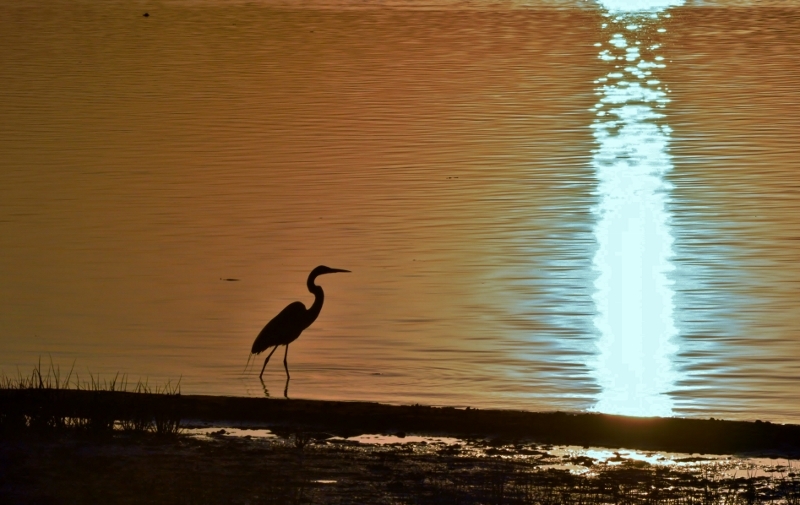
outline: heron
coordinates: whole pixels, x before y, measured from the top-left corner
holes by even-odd
[[[288,388],[289,374],[287,360],[289,344],[296,340],[304,330],[310,326],[317,318],[320,313],[324,299],[324,293],[321,287],[315,284],[316,278],[321,275],[342,272],[351,272],[348,270],[331,268],[321,265],[313,269],[310,273],[307,280],[307,289],[316,296],[313,303],[308,310],[302,302],[296,301],[290,304],[265,325],[253,343],[250,357],[257,355],[271,347],[275,346],[266,358],[259,377],[262,381],[264,371],[271,357],[280,345],[286,346],[284,361],[284,366],[286,371]]]

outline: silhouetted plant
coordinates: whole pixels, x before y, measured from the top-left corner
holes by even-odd
[[[181,419],[179,402],[174,401],[174,397],[180,395],[180,380],[173,385],[169,380],[165,385],[152,387],[146,382],[138,381],[132,392],[128,393],[129,383],[126,375],[117,374],[110,380],[90,373],[88,380],[81,381],[80,376],[74,372],[74,363],[67,376],[62,376],[60,368],[51,361],[48,369],[42,368],[41,358],[29,376],[23,376],[19,371],[16,378],[0,375],[0,433],[10,433],[25,429],[49,431],[67,428],[84,430],[96,433],[108,433],[116,429],[141,433],[151,431],[164,435],[173,435],[179,432]],[[114,393],[135,394],[137,401],[126,401]]]

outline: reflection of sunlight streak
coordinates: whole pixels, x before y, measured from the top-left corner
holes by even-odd
[[[606,10],[612,13],[629,12],[640,12],[644,11],[653,12],[660,11],[673,6],[678,6],[683,4],[685,0],[597,0],[597,2]]]
[[[600,334],[594,372],[601,391],[594,411],[632,415],[671,415],[673,402],[669,394],[676,382],[672,359],[676,350],[674,342],[677,332],[673,319],[673,289],[668,276],[672,269],[673,244],[667,207],[670,187],[662,176],[672,168],[668,150],[670,131],[660,110],[669,101],[664,87],[652,75],[653,69],[664,68],[663,58],[653,53],[661,46],[652,43],[653,35],[664,31],[657,27],[661,9],[681,2],[677,0],[598,0],[609,12],[610,21],[602,26],[613,34],[599,58],[615,65],[612,71],[597,81],[600,99],[594,110],[598,113],[593,128],[598,147],[594,152],[593,163],[598,181],[599,202],[595,210],[597,217],[595,232],[598,248],[594,261],[597,277],[594,296],[597,312],[595,324]],[[649,43],[644,47],[638,36]]]

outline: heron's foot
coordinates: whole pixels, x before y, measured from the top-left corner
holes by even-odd
[[[290,379],[287,376],[286,384],[285,382],[284,396],[287,400],[289,399],[288,394],[288,388]]]

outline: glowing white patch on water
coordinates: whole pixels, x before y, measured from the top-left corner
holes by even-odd
[[[796,471],[797,463],[791,459],[760,457],[739,457],[730,455],[696,454],[632,450],[628,449],[586,448],[575,446],[557,446],[547,451],[547,455],[560,459],[559,463],[542,466],[546,468],[561,468],[577,474],[591,473],[593,465],[610,466],[627,465],[639,463],[657,467],[665,467],[693,471],[709,471],[720,477],[731,478],[745,478],[771,476],[775,473],[779,476]],[[585,458],[592,460],[590,465]]]
[[[597,146],[592,161],[598,182],[599,202],[594,210],[597,217],[594,233],[598,246],[593,265],[598,276],[595,282],[596,327],[600,335],[594,373],[601,390],[594,411],[639,416],[668,416],[673,414],[673,401],[669,394],[677,381],[672,361],[677,348],[674,342],[677,332],[673,317],[674,308],[672,282],[668,277],[672,269],[673,245],[668,208],[670,185],[662,178],[672,167],[668,149],[670,130],[661,111],[670,100],[657,79],[642,81],[652,68],[664,68],[663,57],[652,54],[653,48],[643,54],[638,36],[650,37],[659,15],[620,14],[613,11],[649,10],[652,14],[679,1],[628,2],[603,0],[601,4],[616,16],[608,30],[613,32],[607,42],[611,48],[600,51],[599,58],[614,65],[605,78],[598,79],[599,111],[593,126]],[[634,79],[628,81],[623,70]]]
[[[624,12],[657,12],[672,7],[679,6],[684,4],[684,0],[596,0],[605,10],[613,13]]]

